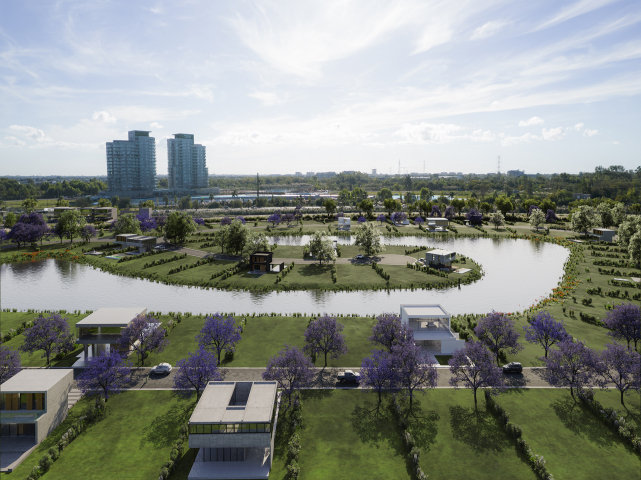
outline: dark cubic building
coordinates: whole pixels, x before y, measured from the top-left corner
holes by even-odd
[[[109,192],[151,192],[157,189],[156,166],[156,155],[155,138],[149,136],[150,131],[135,131],[128,131],[128,140],[116,140],[106,143],[107,169],[107,180]]]

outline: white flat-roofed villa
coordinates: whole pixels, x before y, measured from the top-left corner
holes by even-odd
[[[129,352],[123,351],[119,344],[122,329],[127,327],[136,316],[146,314],[147,309],[143,307],[128,307],[126,308],[100,308],[76,324],[78,331],[78,339],[75,343],[83,345],[83,352],[78,357],[79,360],[74,363],[73,368],[82,368],[86,366],[88,359],[103,352],[108,352],[116,350],[124,354]]]
[[[347,217],[338,217],[338,230],[350,230],[351,228],[351,218]]]
[[[402,304],[400,307],[401,322],[409,325],[413,332],[415,344],[421,346],[423,350],[430,354],[435,355],[445,354],[450,355],[456,350],[464,347],[465,341],[459,339],[459,334],[451,331],[451,315],[444,308],[437,304]]]
[[[206,479],[267,479],[271,468],[277,419],[275,412],[277,388],[277,382],[235,382],[211,381],[206,387],[189,421],[189,448],[198,449],[193,466],[188,476],[189,480]]]
[[[449,222],[447,218],[437,217],[429,217],[426,219],[427,223],[427,227],[429,231],[436,232],[446,232],[448,231],[446,227],[448,226]]]
[[[425,255],[426,264],[431,267],[438,268],[442,268],[451,269],[453,260],[456,258],[456,252],[443,250],[439,249],[428,251]]]
[[[152,236],[146,236],[134,234],[117,234],[114,243],[118,243],[121,244],[122,248],[133,247],[138,248],[140,253],[143,253],[152,249],[156,246],[157,238]]]

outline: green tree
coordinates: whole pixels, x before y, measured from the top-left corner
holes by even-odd
[[[626,217],[624,204],[618,201],[611,210],[614,226],[618,226],[625,221]]]
[[[420,189],[420,199],[427,202],[431,201],[432,193],[428,188],[424,187]]]
[[[357,187],[352,190],[351,195],[352,200],[356,202],[360,202],[366,199],[367,199],[367,192],[363,189],[361,187]]]
[[[264,233],[250,233],[246,240],[243,248],[242,253],[243,262],[248,263],[251,255],[257,252],[268,252],[271,250],[269,242],[267,238]]]
[[[490,214],[490,222],[495,225],[495,229],[498,230],[498,227],[504,224],[505,220],[504,215],[499,211],[497,211]]]
[[[37,207],[38,203],[37,199],[30,197],[32,198],[27,198],[22,202],[22,206],[25,212],[28,214],[35,210]]]
[[[384,202],[384,200],[388,199],[392,199],[393,195],[391,190],[388,188],[383,188],[378,192],[377,197],[378,201],[380,202]]]
[[[57,201],[55,206],[58,207],[69,207],[69,202],[62,197],[59,197]]]
[[[165,206],[168,206],[169,204],[169,199],[168,195],[164,195],[163,198],[163,202]],[[210,195],[210,199],[213,200],[213,195],[214,194]]]
[[[131,202],[131,198],[129,197],[123,197],[119,199],[118,204],[118,208],[121,209],[130,208],[132,204]]]
[[[332,199],[325,199],[323,203],[323,207],[325,208],[327,212],[329,217],[336,211],[336,202]]]
[[[130,213],[119,216],[114,225],[114,234],[134,234],[141,235],[140,221],[136,218],[135,214]]]
[[[431,208],[432,206],[431,202],[427,202],[427,201],[423,199],[418,202],[417,202],[415,207],[424,218],[427,218],[431,212]]]
[[[369,219],[372,215],[374,208],[373,202],[372,201],[368,199],[364,199],[357,204],[357,209],[364,211]]]
[[[118,207],[119,203],[120,200],[118,196],[113,196],[115,197],[111,197],[110,202],[111,200],[111,206],[114,207]]]
[[[71,243],[73,243],[73,238],[79,236],[86,223],[85,217],[76,209],[64,211],[58,218],[58,228],[65,233],[65,236],[70,239]]]
[[[626,220],[620,224],[617,234],[618,238],[619,244],[623,246],[628,246],[631,238],[639,231],[641,231],[641,217],[635,216],[628,216]]]
[[[491,211],[492,207],[488,202],[481,202],[479,206],[480,210],[484,213],[487,214]]]
[[[112,207],[112,205],[110,201],[108,199],[104,198],[100,198],[98,201],[98,207]]]
[[[380,234],[377,227],[372,222],[365,222],[356,229],[356,239],[354,245],[361,247],[364,249],[367,256],[379,253],[385,251],[385,247],[381,242]]]
[[[473,196],[469,198],[468,198],[466,202],[466,205],[468,209],[476,208],[476,207],[478,204],[478,200]]]
[[[611,207],[604,201],[597,206],[596,210],[597,216],[598,214],[599,219],[598,223],[604,228],[608,228],[614,225],[614,220]]]
[[[641,213],[641,204],[637,203],[635,203],[630,206],[630,210],[634,213],[638,215]]]
[[[544,213],[547,213],[547,210],[552,210],[556,213],[556,203],[554,202],[549,198],[545,198],[539,203],[539,207],[543,210]]]
[[[147,200],[143,202],[138,206],[145,208],[155,208],[155,202],[152,200]]]
[[[179,208],[185,210],[185,209],[189,209],[191,206],[191,197],[189,196],[185,196],[180,199]]]
[[[388,213],[388,215],[390,215],[395,211],[400,211],[401,207],[401,205],[398,201],[391,198],[388,198],[383,201],[383,205],[385,209]]]
[[[595,213],[593,208],[586,205],[582,205],[577,208],[572,214],[571,223],[571,229],[576,232],[581,232],[587,236],[588,231],[596,225],[597,221],[595,217]]]
[[[250,234],[249,228],[240,221],[242,220],[234,219],[228,227],[228,229],[225,241],[227,252],[233,254],[238,254],[242,253]]]
[[[323,231],[315,231],[312,235],[308,244],[307,245],[309,252],[318,260],[320,265],[324,261],[328,262],[336,258],[336,253],[332,242],[328,237],[327,233]]]
[[[641,268],[641,230],[639,230],[631,237],[629,242],[628,249],[629,254],[630,258],[630,262],[638,267],[636,268]]]
[[[351,198],[351,194],[348,190],[344,188],[339,192],[338,199],[340,203],[344,205],[350,202]]]
[[[197,230],[197,225],[187,213],[174,211],[167,218],[165,226],[165,232],[164,236],[166,240],[173,244],[183,244],[188,236]]]
[[[465,200],[456,198],[451,201],[451,206],[453,206],[457,211],[457,213],[460,217],[461,211],[465,206],[466,203]]]
[[[504,195],[499,195],[496,199],[494,203],[498,209],[503,215],[503,216],[514,209],[514,205],[512,201],[508,197]]]
[[[530,217],[529,221],[530,225],[538,230],[541,225],[545,223],[545,215],[541,209],[534,209],[531,214]]]
[[[14,226],[18,219],[15,213],[11,212],[9,212],[5,217],[4,222],[4,226],[10,228]]]

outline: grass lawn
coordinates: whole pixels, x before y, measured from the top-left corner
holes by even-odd
[[[92,425],[66,448],[47,474],[45,478],[63,478],[67,480],[83,479],[140,479],[157,478],[161,464],[168,459],[172,444],[178,437],[180,426],[188,420],[194,405],[194,400],[179,400],[169,391],[128,391],[110,399],[107,404],[108,412],[106,417]],[[59,435],[53,434],[30,455],[21,466],[12,473],[12,478],[24,478],[46,450],[51,446],[68,427],[59,430]],[[75,416],[86,406],[89,400],[83,399],[72,408],[70,417]]]
[[[497,402],[509,412],[511,421],[522,426],[523,434],[535,454],[543,455],[547,461],[546,466],[556,479],[599,478],[626,479],[639,478],[641,463],[637,455],[599,419],[573,400],[567,389],[515,389],[497,398]],[[617,399],[616,393],[603,394]],[[597,399],[603,400],[600,394]]]

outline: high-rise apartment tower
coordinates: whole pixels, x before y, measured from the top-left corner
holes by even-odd
[[[155,138],[149,136],[150,131],[135,131],[128,131],[128,140],[116,140],[106,143],[107,171],[107,182],[109,191],[151,192],[157,189],[156,166]]]
[[[206,153],[205,146],[198,144],[194,144],[194,134],[174,134],[174,139],[167,139],[168,161],[168,176],[169,188],[183,189],[204,188],[208,187],[208,170],[206,166]]]

